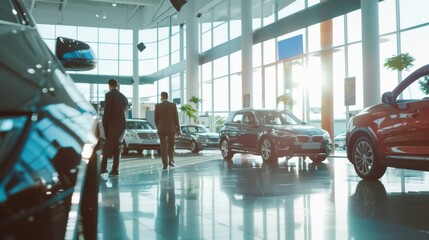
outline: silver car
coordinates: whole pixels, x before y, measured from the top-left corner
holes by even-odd
[[[209,129],[202,125],[189,124],[187,125],[183,125],[179,128],[181,128],[181,133],[176,135],[175,140],[175,149],[188,149],[192,151],[192,153],[197,153],[202,150],[207,149],[219,149],[219,133],[210,132]]]
[[[126,130],[124,138],[122,142],[122,154],[126,155],[133,150],[143,154],[143,150],[156,150],[160,154],[160,143],[156,128],[152,125],[146,120],[142,119],[127,119]]]

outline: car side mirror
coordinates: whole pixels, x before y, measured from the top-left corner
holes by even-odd
[[[383,94],[381,100],[383,103],[387,104],[391,104],[392,100],[392,93],[390,92],[386,92],[384,93]]]
[[[96,60],[95,55],[91,47],[87,44],[81,41],[63,37],[58,37],[56,41],[56,48],[55,52],[56,56],[61,62],[63,66],[66,70],[80,71],[84,71],[91,70],[95,68],[97,63]]]

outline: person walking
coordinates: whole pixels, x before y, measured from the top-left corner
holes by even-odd
[[[160,140],[161,150],[161,156],[163,165],[163,169],[168,169],[168,166],[173,167],[175,166],[174,159],[174,154],[175,134],[180,132],[180,126],[178,116],[177,108],[176,104],[168,101],[168,92],[161,92],[161,103],[156,104],[155,109],[155,122]]]
[[[116,79],[110,79],[108,82],[110,91],[105,94],[105,106],[104,113],[102,119],[103,126],[106,139],[105,143],[103,147],[103,156],[101,164],[101,174],[107,173],[107,159],[113,157],[113,164],[109,176],[118,176],[119,174],[118,170],[119,166],[120,154],[120,143],[124,135],[126,127],[126,118],[128,110],[128,101],[126,97],[119,91],[118,87],[118,83]]]

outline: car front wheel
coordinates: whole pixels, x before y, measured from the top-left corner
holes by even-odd
[[[227,139],[225,139],[221,141],[220,148],[222,157],[227,160],[231,160],[232,159],[234,154],[233,153],[231,150],[229,143]]]
[[[196,141],[192,140],[190,143],[190,149],[192,153],[198,153],[199,151]]]
[[[377,156],[375,147],[371,140],[368,137],[364,136],[358,139],[355,143],[352,150],[352,161],[356,172],[362,179],[371,180],[376,180],[382,177],[386,170],[387,166],[380,165],[379,160]]]
[[[274,144],[273,140],[272,140],[268,138],[264,138],[261,143],[260,146],[260,153],[264,161],[274,161],[278,160],[276,149]]]

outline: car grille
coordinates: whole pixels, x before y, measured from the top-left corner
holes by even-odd
[[[309,136],[303,135],[299,135],[296,137],[298,141],[302,143],[306,143],[309,142],[310,138]]]
[[[219,140],[219,138],[210,138],[208,139],[212,142],[218,142]]]
[[[298,141],[302,143],[306,143],[310,142],[311,139],[311,142],[322,142],[323,140],[323,136],[318,135],[316,136],[311,136],[311,137],[307,135],[299,135],[296,137]]]
[[[323,140],[323,136],[312,136],[312,142],[322,142]]]
[[[138,136],[142,139],[157,139],[158,137],[159,136],[155,133],[138,133]]]

